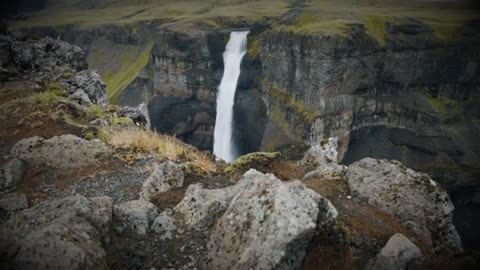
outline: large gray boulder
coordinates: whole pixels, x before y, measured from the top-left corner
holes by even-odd
[[[140,193],[140,198],[149,201],[155,196],[160,193],[168,191],[176,187],[182,187],[184,180],[184,175],[181,166],[171,161],[166,161],[156,166],[156,167],[152,173],[146,180],[143,184],[142,189]]]
[[[149,202],[144,200],[134,200],[115,205],[113,209],[114,225],[115,230],[119,233],[123,233],[127,230],[135,233],[139,235],[145,235],[154,221],[158,214],[158,210],[156,206]]]
[[[29,163],[35,165],[46,165],[61,169],[78,168],[84,166],[97,164],[98,158],[111,152],[106,144],[99,140],[93,140],[89,141],[70,134],[52,137],[48,140],[37,136],[21,140],[11,148],[11,155]]]
[[[421,269],[420,267],[423,260],[423,256],[419,248],[406,237],[398,232],[390,238],[386,245],[382,249],[380,253],[373,259],[370,262],[365,269],[372,270],[408,270]]]
[[[460,252],[462,248],[461,240],[452,222],[452,217],[454,208],[448,194],[434,181],[426,174],[416,172],[407,168],[397,161],[381,160],[366,158],[352,164],[348,167],[346,175],[349,188],[354,198],[367,200],[369,204],[373,205],[397,217],[401,224],[425,240],[434,248],[450,247],[454,252]]]
[[[263,174],[251,168],[234,186],[221,189],[209,190],[204,189],[199,185],[190,186],[184,199],[176,208],[177,212],[183,217],[186,224],[195,225],[202,227],[213,225],[205,256],[203,268],[208,269],[295,269],[300,267],[305,254],[305,250],[314,233],[318,223],[332,221],[338,214],[329,201],[313,191],[307,188],[299,181],[284,183],[271,174]]]
[[[14,214],[1,226],[0,247],[2,251],[10,251],[2,253],[2,263],[6,267],[13,269],[108,269],[106,261],[106,253],[102,246],[109,241],[109,228],[112,212],[112,200],[107,197],[100,197],[89,199],[82,196],[75,196],[62,199],[44,202],[33,207]]]

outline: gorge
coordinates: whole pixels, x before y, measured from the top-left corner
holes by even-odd
[[[96,1],[48,0],[26,9],[21,1],[6,25],[0,27],[0,107],[5,127],[0,134],[0,179],[14,179],[14,168],[27,168],[15,192],[25,195],[26,206],[50,207],[42,201],[81,194],[73,199],[90,208],[105,207],[113,220],[106,225],[92,214],[98,236],[108,230],[114,244],[101,238],[101,247],[121,258],[108,258],[108,267],[121,269],[163,267],[178,269],[221,269],[233,265],[239,269],[254,268],[256,251],[286,268],[318,269],[320,262],[327,269],[375,269],[374,257],[381,266],[383,250],[390,241],[406,244],[402,236],[419,247],[409,254],[427,254],[422,269],[447,269],[454,264],[480,264],[480,236],[478,232],[480,201],[480,20],[478,5],[469,0],[356,1],[298,0],[164,0],[100,0]],[[179,239],[164,240],[170,227],[180,228]],[[301,227],[282,221],[302,218]],[[89,197],[111,196],[110,208],[104,200]],[[13,213],[0,208],[0,216],[10,217]],[[261,250],[281,250],[269,257]],[[129,226],[144,236],[139,237],[124,227]],[[283,228],[267,227],[271,224],[290,224]],[[290,239],[279,243],[268,239]],[[259,231],[267,233],[252,240]],[[310,209],[304,216],[298,209]],[[234,255],[243,252],[242,261]],[[88,164],[71,169],[83,161]]]

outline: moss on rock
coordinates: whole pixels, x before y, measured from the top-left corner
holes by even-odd
[[[270,152],[272,153],[264,152],[253,152],[255,153],[250,153],[240,157],[236,160],[223,171],[227,174],[243,173],[251,168],[259,169],[268,165],[273,162],[281,159],[281,152]]]

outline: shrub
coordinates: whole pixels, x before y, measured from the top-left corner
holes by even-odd
[[[31,96],[29,100],[33,108],[44,112],[49,112],[53,106],[59,102],[60,101],[60,97],[54,93],[50,92],[40,92],[42,93],[37,93]]]
[[[93,104],[95,105],[92,105],[87,108],[87,115],[88,119],[92,119],[91,120],[99,118],[104,119],[106,115],[104,108],[102,106]]]
[[[131,126],[118,129],[112,129],[106,130],[108,133],[108,143],[115,147],[124,148],[129,148],[135,151],[146,152],[158,155],[159,157],[171,160],[178,160],[191,162],[206,172],[212,171],[216,168],[214,163],[209,155],[200,151],[194,147],[186,144],[179,140],[173,137],[159,134],[151,130],[145,130]]]

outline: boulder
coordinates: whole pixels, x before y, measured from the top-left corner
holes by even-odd
[[[349,188],[354,198],[366,200],[370,204],[384,210],[397,218],[403,226],[410,230],[418,236],[425,239],[433,248],[437,249],[448,246],[453,252],[460,252],[462,248],[461,240],[452,222],[452,217],[454,208],[448,194],[434,181],[426,174],[416,172],[407,168],[397,161],[371,159],[365,158],[350,165],[347,170],[346,176]]]
[[[175,211],[181,215],[187,228],[198,230],[204,230],[214,223],[221,213],[225,211],[228,206],[228,204],[234,195],[236,188],[234,187],[229,187],[221,189],[217,189],[213,190],[209,189],[204,189],[201,184],[194,184],[189,186],[182,201],[175,207]]]
[[[299,181],[284,183],[271,174],[264,174],[252,169],[241,177],[235,185],[224,188],[211,190],[205,189],[199,184],[189,186],[184,198],[175,208],[176,213],[182,218],[185,225],[190,229],[206,229],[213,225],[204,260],[203,269],[290,269],[299,268],[305,253],[305,249],[315,232],[317,225],[334,220],[337,215],[337,211],[329,201],[306,187]]]
[[[108,105],[108,99],[106,93],[106,85],[101,78],[99,74],[94,71],[88,70],[84,70],[75,74],[73,78],[66,80],[63,84],[68,92],[75,97],[77,91],[81,90],[87,95],[89,100],[94,103],[99,105],[104,106]]]
[[[182,187],[184,180],[184,174],[181,167],[177,164],[171,161],[166,161],[156,166],[153,172],[146,180],[143,184],[142,189],[140,193],[140,198],[149,201],[155,196],[160,193],[168,191],[175,187]]]
[[[5,190],[13,188],[23,179],[24,169],[25,171],[24,164],[20,159],[16,158],[14,158],[8,162],[1,168],[0,173],[0,190]]]
[[[0,209],[2,209],[6,211],[13,211],[22,210],[28,208],[28,203],[27,198],[25,194],[13,193],[3,195],[0,199]]]
[[[89,141],[70,134],[52,137],[48,140],[37,136],[21,140],[11,148],[11,155],[34,165],[46,165],[61,169],[78,168],[84,166],[97,164],[98,158],[111,152],[111,150],[101,140],[93,140]]]
[[[159,238],[162,240],[173,239],[174,234],[176,230],[176,222],[174,217],[173,216],[173,212],[171,209],[167,209],[158,215],[153,222],[152,227],[151,225],[151,230],[158,234],[159,234]]]
[[[385,246],[381,251],[375,258],[370,261],[366,268],[370,270],[382,270],[386,269],[393,270],[408,270],[421,269],[420,267],[423,261],[423,256],[419,248],[406,237],[398,232],[390,238]]]
[[[139,235],[145,235],[152,224],[155,218],[158,214],[158,210],[155,205],[147,201],[143,200],[135,200],[122,203],[114,206],[113,211],[114,228],[118,233],[122,233],[127,230],[135,233]]]
[[[102,245],[109,241],[109,225],[111,220],[112,202],[109,197],[101,197],[88,199],[79,195],[56,200],[44,202],[33,207],[13,214],[1,227],[1,249],[10,251],[2,254],[2,262],[14,269],[108,269],[106,261],[106,253]]]
[[[333,221],[337,215],[337,211],[329,201],[312,190],[307,188],[299,181],[288,182],[284,183],[271,174],[263,174],[252,169],[247,172],[232,189],[236,191],[226,210],[216,223],[212,231],[207,247],[205,262],[206,269],[300,269],[306,248],[314,234],[318,223]]]

